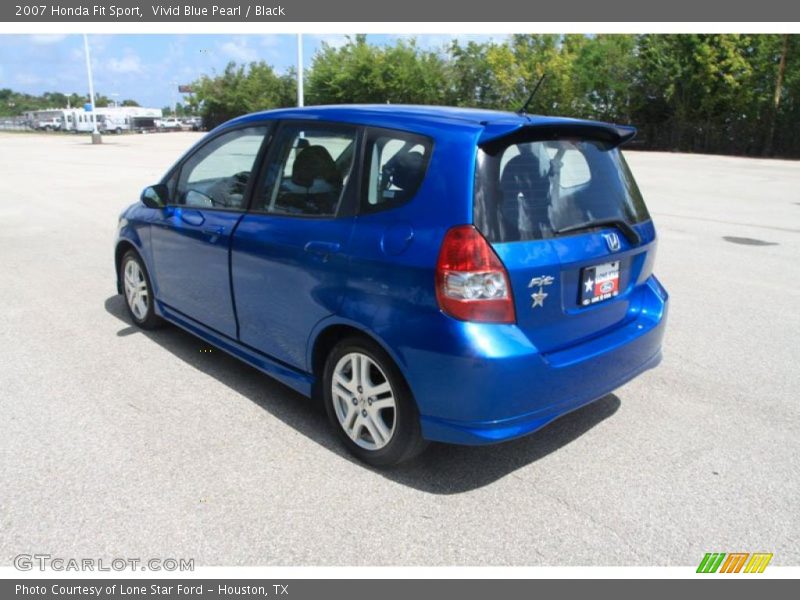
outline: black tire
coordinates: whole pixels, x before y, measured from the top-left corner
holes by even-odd
[[[349,452],[363,462],[376,467],[389,467],[408,461],[422,452],[427,445],[421,434],[419,415],[414,399],[404,379],[390,356],[375,342],[365,337],[351,337],[343,340],[334,347],[326,359],[322,381],[325,410],[332,425]],[[339,361],[349,354],[354,353],[365,355],[375,364],[390,386],[391,393],[394,399],[394,408],[390,409],[393,423],[393,430],[389,439],[383,446],[377,449],[368,449],[356,443],[346,432],[339,420],[334,402],[333,385],[334,372]],[[366,402],[367,398],[362,398],[361,402]]]
[[[123,297],[125,302],[126,309],[133,323],[142,329],[149,330],[155,329],[163,325],[163,321],[155,312],[151,280],[148,272],[138,253],[133,250],[128,250],[124,255],[120,263],[119,274]],[[126,270],[129,262],[135,262],[142,275],[146,291],[146,310],[139,315],[136,314],[126,290]]]

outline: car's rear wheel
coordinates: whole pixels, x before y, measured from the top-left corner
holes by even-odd
[[[155,314],[151,282],[142,260],[135,251],[129,250],[123,257],[120,267],[120,275],[128,313],[135,324],[144,329],[153,329],[162,324],[162,320]]]
[[[370,340],[358,337],[345,339],[334,347],[327,359],[323,375],[325,406],[330,420],[349,451],[361,460],[374,466],[392,466],[408,460],[420,453],[427,445],[421,435],[418,412],[411,393],[394,363],[384,350]]]

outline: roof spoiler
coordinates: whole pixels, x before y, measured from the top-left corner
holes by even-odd
[[[542,141],[567,138],[576,138],[603,142],[615,147],[622,145],[634,138],[637,132],[636,128],[599,122],[577,122],[551,123],[520,125],[511,129],[506,125],[488,123],[485,127],[478,141],[478,145],[485,151],[491,154],[511,144],[538,141]]]

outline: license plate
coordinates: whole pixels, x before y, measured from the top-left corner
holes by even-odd
[[[581,270],[581,285],[580,304],[586,306],[600,302],[614,297],[619,294],[619,261],[600,264],[590,267],[586,267]]]

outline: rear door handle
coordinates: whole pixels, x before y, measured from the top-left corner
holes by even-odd
[[[340,249],[340,244],[335,242],[315,241],[310,241],[305,245],[304,250],[309,253],[325,256],[337,253]]]
[[[225,232],[225,228],[221,226],[209,226],[202,229],[203,235],[207,237],[209,243],[213,244],[217,243],[220,238]]]

